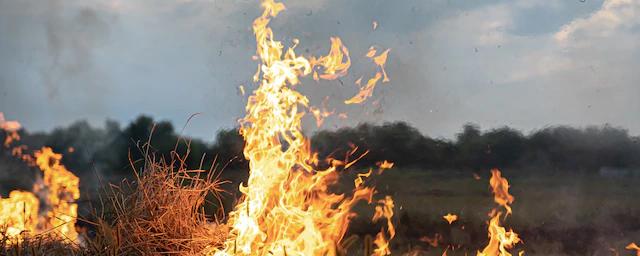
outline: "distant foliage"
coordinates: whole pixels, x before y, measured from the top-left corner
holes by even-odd
[[[349,151],[350,147],[357,147],[370,150],[369,154],[362,159],[360,165],[372,165],[383,159],[392,161],[398,166],[406,166],[445,170],[450,169],[472,170],[495,168],[534,168],[544,170],[580,171],[593,172],[603,167],[610,167],[626,169],[640,169],[640,138],[629,135],[626,130],[610,126],[589,127],[582,129],[563,126],[556,126],[544,128],[525,135],[519,131],[506,127],[482,131],[478,125],[466,124],[453,140],[445,139],[434,139],[420,133],[414,128],[403,122],[396,122],[376,126],[364,124],[351,128],[344,128],[333,131],[322,131],[313,136],[313,143],[323,156],[339,155]]]
[[[320,131],[312,136],[312,147],[322,157],[330,157],[342,160],[355,158],[367,152],[357,165],[370,167],[383,160],[388,160],[401,167],[413,167],[436,170],[473,170],[493,168],[528,168],[552,171],[577,171],[594,172],[606,167],[635,170],[640,169],[640,138],[629,135],[626,130],[606,125],[581,129],[562,126],[547,127],[528,134],[506,127],[482,131],[478,125],[468,124],[452,139],[430,138],[403,121],[378,125],[366,124],[329,131]],[[145,143],[150,142],[152,153],[169,160],[173,151],[183,156],[189,152],[186,162],[189,169],[209,169],[214,163],[229,169],[247,169],[247,163],[242,154],[244,142],[237,129],[219,130],[214,143],[206,143],[198,139],[180,137],[170,122],[163,121],[157,122],[146,116],[141,116],[123,128],[115,121],[107,121],[103,127],[97,128],[82,120],[64,128],[59,128],[47,133],[30,133],[21,130],[22,142],[34,149],[48,144],[57,152],[64,153],[63,163],[81,177],[93,176],[97,173],[115,180],[132,175],[131,164],[141,166],[144,153],[141,149]],[[3,148],[0,152],[0,167],[18,173],[16,161],[11,159],[9,151]],[[347,154],[357,147],[354,155]],[[15,178],[9,175],[0,179]]]

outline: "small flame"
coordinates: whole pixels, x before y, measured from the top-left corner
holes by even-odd
[[[373,78],[369,79],[366,85],[360,89],[360,91],[356,95],[349,99],[345,101],[345,104],[358,104],[364,102],[365,100],[373,95],[373,91],[378,81],[382,78],[382,74],[378,71],[375,76]]]
[[[477,253],[477,256],[512,256],[507,250],[514,247],[518,243],[522,241],[513,230],[506,231],[506,229],[501,226],[500,219],[502,213],[496,209],[493,209],[490,214],[491,218],[489,222],[488,234],[490,239],[488,244],[482,251]],[[501,172],[496,169],[491,170],[492,176],[490,180],[490,185],[494,194],[494,201],[499,205],[505,208],[507,213],[505,216],[511,215],[511,208],[509,205],[514,201],[514,197],[508,193],[509,186],[508,181],[501,176]],[[523,255],[524,251],[520,251],[519,255]]]
[[[364,179],[363,178],[369,177],[372,173],[372,169],[368,169],[370,170],[366,173],[361,173],[357,174],[357,178],[354,181],[354,183],[355,187],[359,187],[364,183]]]
[[[454,214],[449,213],[443,216],[443,218],[450,224],[451,224],[457,220],[458,218],[458,216]]]
[[[328,55],[318,58],[312,57],[310,62],[312,66],[324,67],[324,72],[318,76],[320,79],[333,80],[346,75],[351,63],[348,50],[342,43],[341,39],[337,37],[331,37],[331,47]],[[317,71],[314,71],[314,79],[318,81]]]
[[[349,99],[345,101],[345,104],[360,104],[373,95],[373,91],[381,78],[383,82],[388,82],[390,81],[388,77],[384,66],[385,66],[388,56],[390,49],[385,50],[384,52],[376,56],[377,51],[372,45],[365,56],[370,57],[379,69],[374,76],[374,77],[369,79],[364,87],[361,87],[359,91],[356,95]],[[356,81],[356,85],[361,86],[361,78]]]
[[[9,147],[9,145],[15,141],[20,140],[19,136],[18,131],[21,127],[20,123],[16,121],[7,121],[4,116],[3,112],[0,112],[0,130],[1,130],[5,131],[6,135],[5,139],[4,144],[5,147]]]
[[[374,58],[375,54],[376,56],[377,51],[375,47],[373,46],[371,46],[368,51],[366,55],[365,56],[369,58]]]
[[[493,191],[494,195],[494,201],[498,204],[506,209],[508,215],[512,213],[511,207],[509,205],[513,203],[514,197],[508,193],[509,188],[509,184],[507,180],[501,176],[501,172],[496,169],[491,169],[492,176],[490,180],[490,185]]]
[[[636,251],[636,255],[639,256],[640,256],[640,248],[637,244],[633,243],[631,243],[625,247],[625,249],[630,250],[634,250]]]
[[[390,255],[391,253],[389,246],[389,241],[395,237],[395,230],[394,226],[392,222],[392,218],[394,214],[394,200],[389,196],[387,196],[383,199],[377,202],[381,205],[376,206],[374,215],[372,219],[374,222],[384,218],[387,223],[387,232],[389,236],[388,240],[385,236],[384,230],[381,230],[376,236],[374,243],[377,247],[374,251],[374,255]]]
[[[238,88],[239,92],[243,97],[245,94],[245,89],[243,85],[239,85]]]
[[[7,121],[5,118],[3,113],[1,111],[0,113],[0,130],[4,130],[6,132],[17,132],[21,127],[20,123],[16,121]]]
[[[390,81],[386,73],[386,71],[384,67],[386,63],[390,49],[387,49],[381,54],[373,58],[374,63],[379,67],[384,77],[383,82],[388,82]]]
[[[382,161],[384,162],[378,163],[379,168],[384,169],[389,169],[393,167],[394,165],[394,163],[392,162],[390,162],[386,160]]]

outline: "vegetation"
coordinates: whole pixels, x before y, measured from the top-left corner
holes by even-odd
[[[357,154],[369,151],[359,162],[360,166],[372,166],[378,161],[389,160],[397,166],[433,170],[464,170],[469,171],[493,168],[515,168],[556,172],[597,172],[604,168],[612,168],[633,171],[640,168],[640,137],[629,135],[626,130],[610,126],[589,127],[582,129],[563,126],[554,126],[541,129],[528,134],[506,127],[484,131],[474,124],[468,124],[452,139],[432,138],[421,133],[403,121],[378,125],[366,124],[329,131],[320,131],[312,136],[312,146],[323,157],[331,156],[342,160],[353,147],[359,147]],[[56,129],[49,133],[31,133],[21,130],[22,142],[33,149],[45,145],[65,154],[63,163],[85,181],[95,179],[96,173],[110,181],[117,181],[125,177],[132,177],[130,159],[144,159],[141,144],[151,141],[150,153],[168,160],[172,151],[184,155],[188,146],[190,153],[184,161],[187,168],[194,169],[201,168],[207,170],[216,162],[228,169],[246,169],[247,164],[242,155],[243,141],[236,129],[219,130],[214,143],[206,143],[199,139],[181,138],[170,123],[165,121],[155,122],[149,117],[141,116],[123,128],[116,122],[108,120],[103,128],[92,127],[86,121],[79,121],[67,127]],[[0,153],[2,160],[1,168],[12,174],[29,173],[12,159],[7,149],[1,148]],[[0,179],[17,179],[15,175],[8,175]],[[6,188],[0,187],[0,192],[5,192]],[[180,139],[188,143],[177,143]],[[134,167],[141,168],[140,162]],[[22,182],[11,182],[18,185]]]

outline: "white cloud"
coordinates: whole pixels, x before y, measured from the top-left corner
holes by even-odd
[[[634,0],[606,0],[603,4],[601,9],[595,12],[587,18],[579,18],[562,27],[553,37],[561,44],[566,44],[573,40],[585,40],[592,37],[605,37],[610,36],[618,30],[622,29],[626,29],[640,25],[640,1]]]

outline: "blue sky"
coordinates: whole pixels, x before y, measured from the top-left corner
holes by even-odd
[[[277,37],[286,42],[298,37],[301,41],[298,50],[305,54],[319,55],[327,52],[330,36],[340,36],[350,50],[354,64],[350,74],[338,82],[306,82],[301,88],[317,106],[329,95],[329,107],[349,114],[349,121],[331,117],[323,127],[329,129],[361,122],[407,121],[431,136],[451,137],[468,121],[487,129],[506,125],[529,131],[551,125],[599,125],[607,123],[626,128],[633,134],[640,134],[640,44],[640,2],[632,0],[548,0],[478,1],[444,0],[419,1],[403,0],[307,0],[303,1],[284,1],[288,8],[272,23]],[[259,13],[258,1],[240,0],[0,0],[0,109],[9,119],[20,120],[28,130],[46,130],[82,119],[101,126],[107,118],[126,123],[142,113],[158,119],[169,120],[180,128],[192,113],[202,113],[187,126],[186,134],[212,140],[217,129],[233,127],[243,114],[245,98],[238,93],[237,85],[244,84],[250,92],[257,63],[251,60],[255,48],[250,24]],[[391,48],[387,69],[392,82],[379,85],[371,99],[360,106],[345,106],[342,101],[356,93],[357,87],[353,83],[358,77],[373,70],[363,56],[370,45]],[[373,20],[380,25],[372,31]]]

